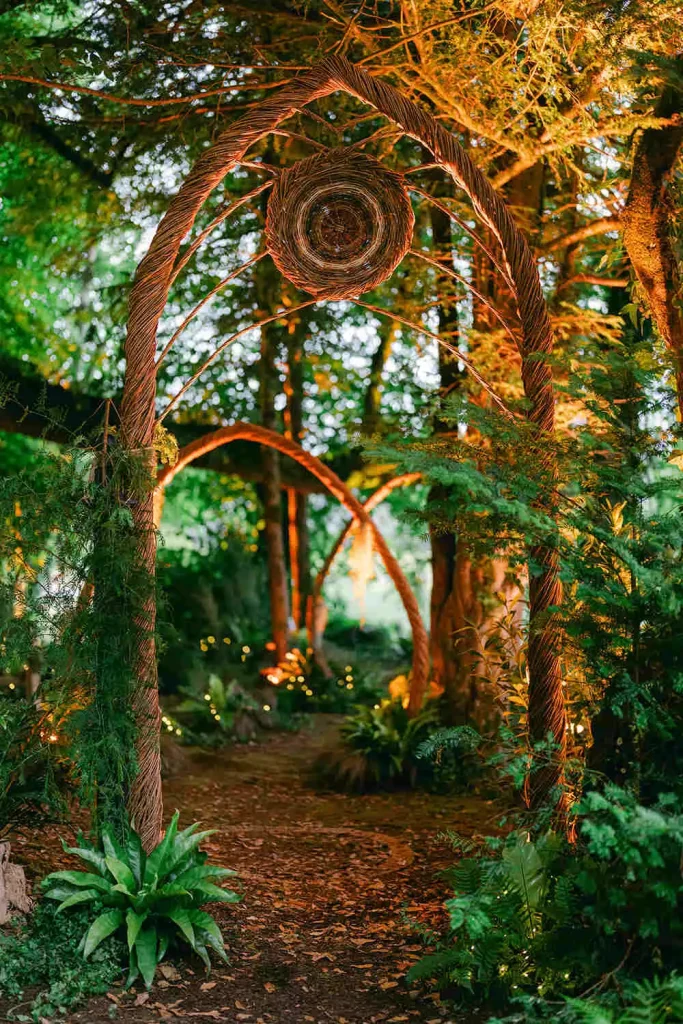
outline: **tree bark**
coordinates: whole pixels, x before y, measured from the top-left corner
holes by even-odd
[[[362,430],[364,434],[371,435],[379,431],[381,424],[381,416],[380,412],[383,374],[385,365],[389,357],[397,333],[398,322],[389,320],[382,320],[378,330],[379,343],[371,358],[370,375],[364,399]]]
[[[432,560],[432,589],[430,607],[430,646],[434,681],[445,690],[448,722],[455,725],[469,722],[483,729],[490,727],[496,718],[495,694],[483,684],[483,665],[478,651],[483,640],[496,630],[502,607],[499,593],[508,591],[511,598],[518,590],[507,578],[507,563],[500,559],[485,559],[478,563],[473,562],[463,543],[454,532],[444,532],[432,527],[430,533]],[[458,328],[457,306],[452,295],[452,280],[445,275],[436,282],[435,291],[446,299],[438,305],[439,333],[454,337]],[[430,207],[433,244],[439,256],[449,258],[452,244],[450,219],[438,208]],[[456,360],[440,348],[439,365],[442,396],[453,392],[465,383],[465,374],[459,370]],[[447,497],[447,489],[437,484],[430,492],[430,501],[441,502]],[[433,428],[437,435],[447,435],[453,428],[437,418]]]
[[[281,492],[280,461],[278,451],[263,447],[262,454],[264,477],[261,491],[264,510],[264,533],[267,555],[272,638],[277,659],[283,660],[288,649],[289,621],[288,583],[283,530]],[[259,400],[261,424],[268,429],[277,430],[278,425],[274,399],[280,388],[277,361],[281,329],[276,322],[261,327],[260,361],[259,365],[260,381]],[[280,295],[281,287],[279,276],[270,262],[260,261],[256,273],[257,298],[259,303],[258,318],[263,318],[276,310],[273,300]]]
[[[683,316],[682,275],[672,242],[671,221],[674,212],[669,187],[673,171],[683,143],[683,119],[672,126],[644,129],[635,148],[629,194],[622,218],[624,243],[636,277],[642,288],[654,321],[674,360],[679,411],[679,418],[683,420]],[[656,109],[656,116],[670,118],[683,112],[683,91],[670,85],[663,92]],[[679,60],[680,72],[683,73],[683,60]]]
[[[289,488],[287,493],[289,550],[291,582],[291,612],[295,630],[304,626],[306,602],[312,586],[310,563],[310,542],[308,528],[306,495]],[[287,378],[286,435],[301,445],[304,435],[303,412],[304,383],[303,376],[304,337],[308,324],[308,318],[305,310],[300,318],[289,323],[287,343]]]

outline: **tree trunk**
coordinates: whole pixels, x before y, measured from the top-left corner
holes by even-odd
[[[669,186],[674,168],[683,143],[683,122],[677,120],[675,124],[661,128],[648,128],[642,132],[635,149],[629,195],[622,218],[625,247],[660,334],[670,350],[674,359],[679,411],[679,418],[683,421],[683,280],[672,242],[671,221],[674,213]],[[683,91],[671,85],[663,91],[655,112],[658,117],[668,118],[683,113]],[[683,60],[679,60],[679,73],[683,73]]]
[[[310,543],[308,529],[306,496],[293,489],[287,489],[288,529],[291,583],[291,610],[294,627],[297,631],[304,626],[306,602],[312,587],[310,564]],[[287,341],[286,422],[286,435],[301,445],[304,436],[303,411],[304,384],[303,379],[303,361],[305,337],[308,321],[305,310],[302,315],[289,324]]]
[[[364,434],[371,435],[379,431],[381,424],[381,416],[380,412],[383,374],[385,365],[389,357],[397,333],[398,323],[394,321],[383,319],[378,329],[379,343],[371,358],[370,375],[364,399],[362,430]]]
[[[432,589],[430,607],[430,646],[434,682],[445,691],[449,724],[462,724],[469,722],[483,729],[490,727],[496,718],[495,693],[483,683],[484,667],[478,653],[482,640],[495,631],[501,608],[499,593],[509,591],[510,598],[517,589],[507,578],[507,563],[499,559],[487,559],[474,564],[462,542],[453,532],[446,533],[430,528],[432,560]],[[440,334],[452,337],[457,333],[458,319],[452,279],[445,275],[436,282],[436,291],[442,298],[438,308]],[[450,260],[452,241],[450,219],[438,208],[430,207],[433,244],[438,257]],[[465,375],[458,367],[457,361],[440,347],[439,366],[442,395],[451,394],[465,383]],[[430,492],[430,501],[439,502],[447,498],[447,489],[436,485]],[[435,435],[446,435],[454,429],[437,418],[434,424]]]
[[[288,649],[289,622],[288,585],[283,528],[279,452],[264,446],[262,453],[264,477],[261,491],[264,509],[264,534],[267,556],[272,637],[278,661],[284,659]],[[274,399],[281,387],[277,362],[281,330],[276,322],[262,326],[259,365],[260,381],[259,400],[261,424],[268,429],[277,430],[278,426]],[[256,270],[256,288],[259,305],[257,319],[264,318],[277,309],[274,299],[280,297],[282,285],[278,273],[269,261],[261,261]]]

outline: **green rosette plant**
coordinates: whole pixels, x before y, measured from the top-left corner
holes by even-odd
[[[94,918],[82,937],[79,948],[86,960],[109,935],[120,932],[127,942],[129,957],[128,988],[141,975],[148,990],[152,985],[157,967],[173,943],[188,944],[210,970],[209,949],[214,950],[223,960],[227,959],[222,934],[213,917],[200,908],[210,902],[237,903],[241,896],[216,884],[218,880],[236,876],[234,871],[206,863],[207,855],[199,850],[200,844],[216,830],[197,832],[197,823],[178,833],[178,815],[176,811],[162,840],[150,854],[145,854],[138,834],[132,828],[125,846],[117,842],[108,828],[103,829],[100,849],[84,843],[72,848],[64,845],[64,850],[86,862],[90,871],[64,870],[52,873],[43,880],[46,898],[59,901],[57,914],[77,905],[90,905]]]

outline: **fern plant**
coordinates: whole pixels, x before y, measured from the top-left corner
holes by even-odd
[[[683,854],[683,818],[673,797],[662,797],[655,807],[640,806],[632,793],[609,784],[600,792],[588,793],[576,810],[577,842],[570,844],[564,837],[549,832],[533,841],[527,832],[514,832],[506,839],[488,838],[485,851],[465,847],[466,857],[455,864],[449,875],[455,895],[445,903],[449,916],[449,930],[436,952],[420,961],[410,973],[413,980],[430,978],[501,1005],[525,995],[534,1000],[577,995],[607,978],[622,984],[623,975],[646,981],[653,960],[667,971],[677,967],[683,934],[683,880],[680,873]],[[645,988],[637,998],[645,999]]]
[[[213,917],[200,908],[208,902],[236,903],[240,898],[236,892],[217,886],[216,880],[236,876],[234,871],[206,864],[206,854],[199,851],[200,844],[212,831],[197,832],[196,824],[178,833],[178,813],[176,811],[162,841],[146,856],[136,831],[131,830],[126,845],[118,843],[108,828],[103,829],[101,849],[85,844],[64,850],[86,862],[90,871],[64,870],[50,874],[43,882],[46,897],[59,902],[58,913],[75,906],[88,905],[94,918],[82,938],[79,948],[86,960],[108,936],[117,933],[125,934],[129,955],[128,987],[141,975],[147,988],[152,984],[158,963],[163,959],[172,941],[188,944],[210,970],[209,948],[226,960],[223,938]]]
[[[400,700],[385,700],[373,707],[359,706],[354,714],[346,719],[341,730],[342,745],[340,749],[326,752],[317,760],[316,768],[326,781],[342,789],[361,791],[403,783],[414,784],[418,773],[416,754],[420,745],[438,725],[438,709],[432,701],[412,719]]]
[[[244,690],[234,678],[226,684],[217,674],[211,673],[208,678],[206,689],[201,697],[191,690],[184,690],[186,697],[175,709],[178,714],[189,716],[190,727],[193,733],[201,735],[214,729],[229,735],[234,729],[237,717],[242,713],[257,713],[260,709],[259,703]]]

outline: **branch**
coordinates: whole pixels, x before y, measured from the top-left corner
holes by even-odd
[[[77,169],[99,187],[105,189],[110,188],[113,177],[113,171],[105,171],[86,156],[66,143],[52,127],[43,121],[22,121],[20,126],[34,136]]]
[[[552,252],[572,246],[592,237],[621,229],[621,220],[617,217],[606,217],[591,221],[581,227],[562,235],[557,236],[544,243],[541,248],[543,252]]]
[[[561,290],[575,283],[585,283],[598,286],[612,288],[626,288],[629,283],[629,278],[612,278],[586,273],[580,273],[564,281],[558,290]]]
[[[0,376],[11,382],[13,394],[0,408],[0,431],[71,446],[80,444],[101,426],[106,400],[102,397],[80,393],[74,389],[47,382],[36,370],[17,360],[0,355]],[[247,481],[262,482],[265,476],[260,447],[248,442],[236,442],[228,448],[221,448],[196,460],[195,467],[225,474],[234,474]],[[287,460],[282,467],[281,486],[305,493],[324,493],[324,488],[316,479]],[[219,424],[182,422],[170,420],[167,424],[182,448]],[[367,467],[357,451],[336,455],[329,463],[343,479]],[[114,406],[119,405],[119,396],[115,397]],[[230,416],[230,409],[224,409],[226,416]]]
[[[123,97],[95,89],[58,82],[52,82],[31,76],[15,74],[0,74],[0,81],[18,81],[54,90],[93,96],[99,99],[120,104],[143,107],[171,105],[188,103],[233,92],[242,92],[278,89],[289,80],[283,80],[273,83],[261,83],[251,86],[246,83],[221,87],[213,90],[209,90],[184,97],[152,98],[148,99],[142,98]]]

